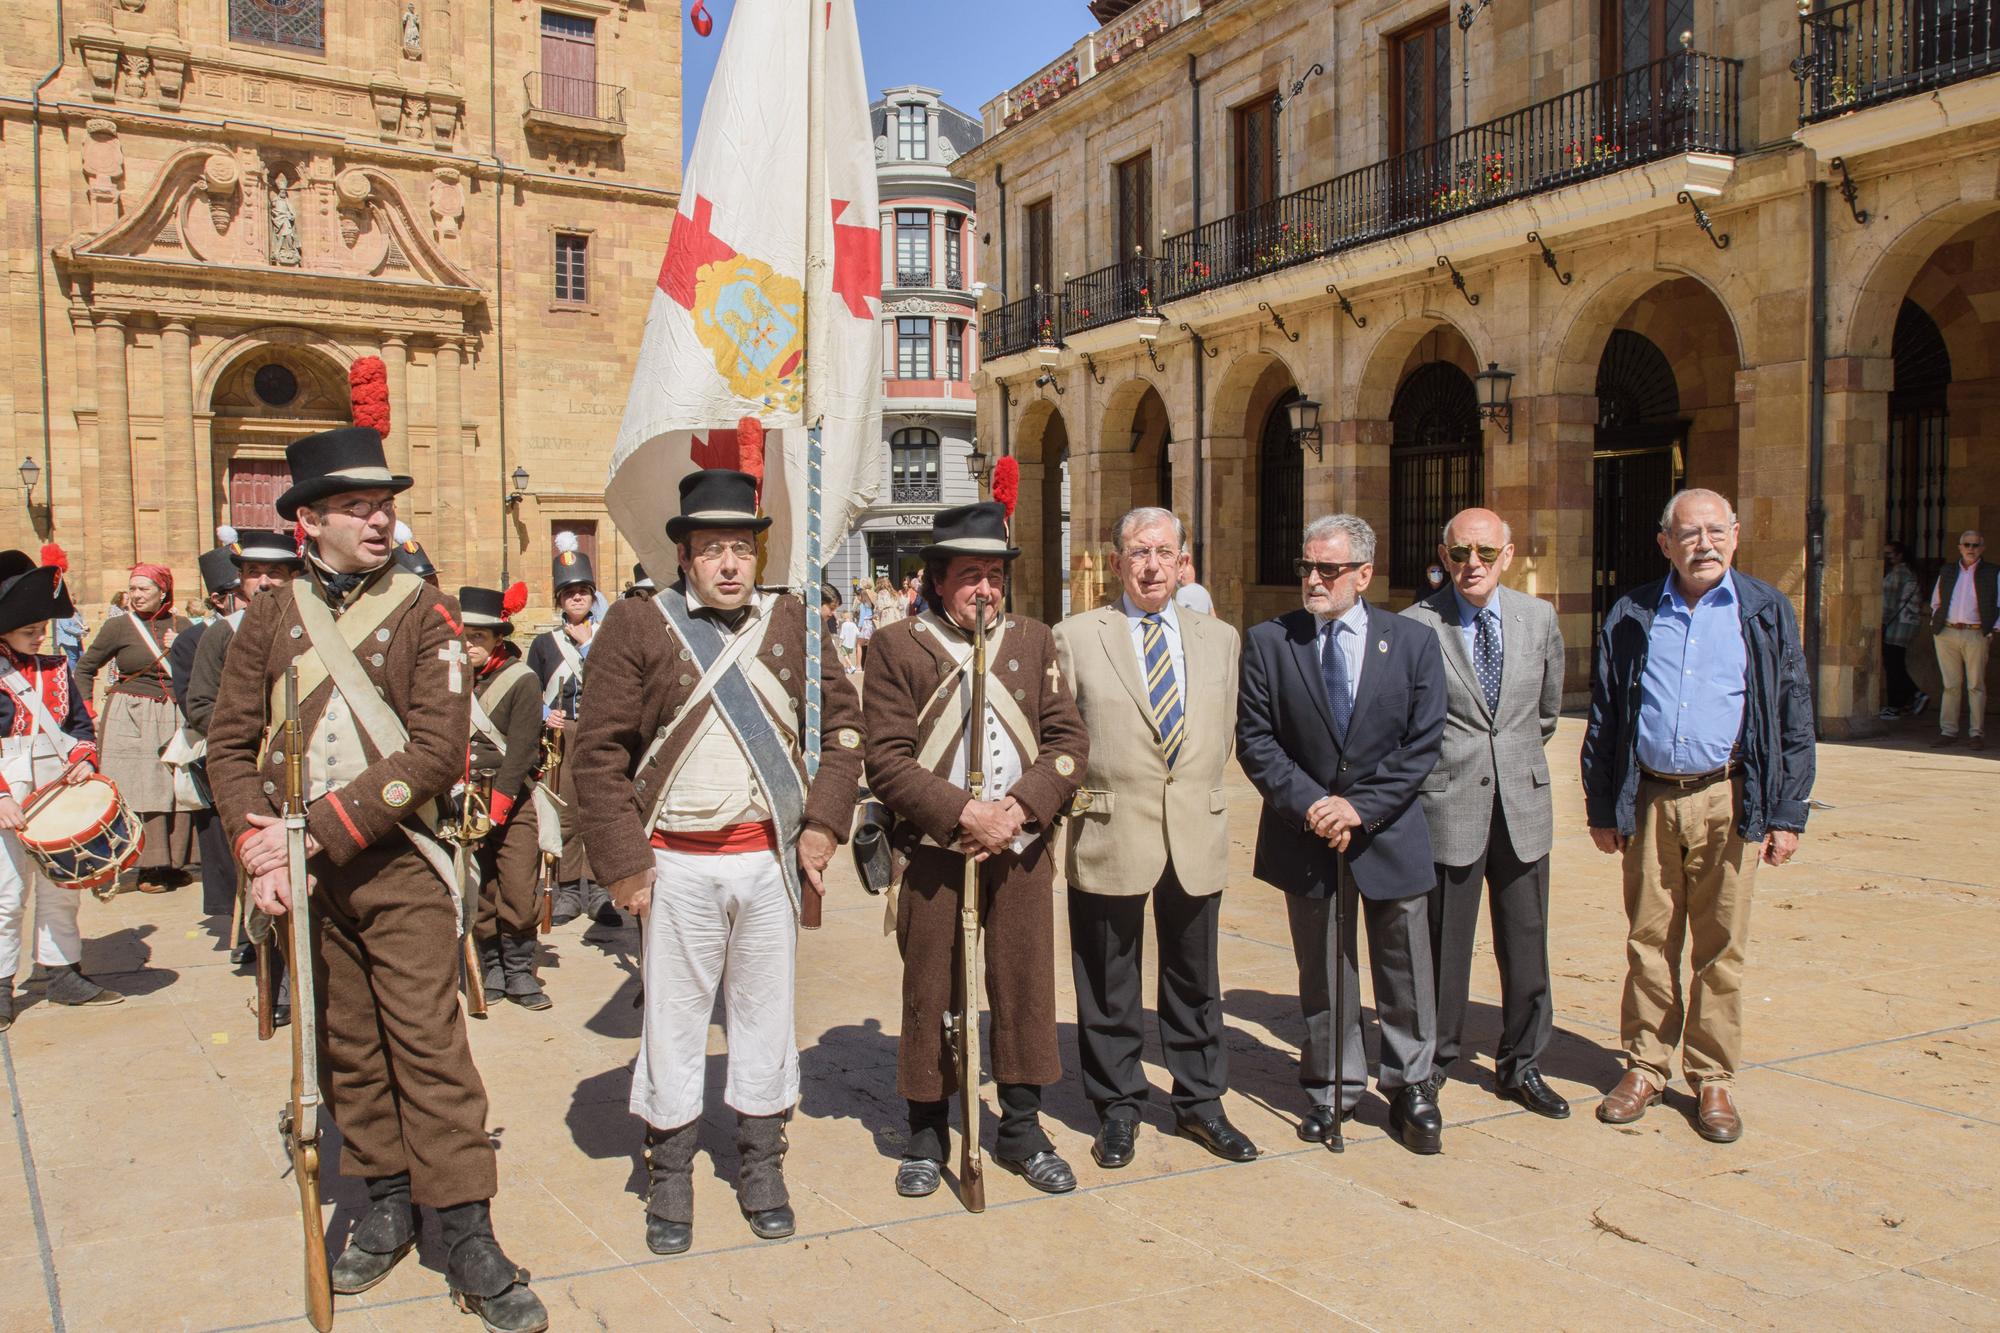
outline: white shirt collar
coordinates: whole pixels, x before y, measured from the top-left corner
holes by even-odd
[[[1368,618],[1368,605],[1365,600],[1358,598],[1346,613],[1336,618],[1316,615],[1317,624],[1316,633],[1324,633],[1328,624],[1335,620],[1347,626],[1362,638],[1366,637]]]
[[[1175,602],[1170,598],[1159,613],[1164,623],[1178,635],[1180,630]],[[1138,608],[1128,595],[1121,593],[1120,603],[1122,611],[1130,621],[1142,621],[1147,613]]]
[[[752,612],[753,618],[761,617],[768,609],[773,597],[763,589],[753,588],[752,595],[745,607]],[[685,585],[684,598],[690,610],[708,609],[697,593],[691,581]]]

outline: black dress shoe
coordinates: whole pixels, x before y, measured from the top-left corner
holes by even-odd
[[[1180,1120],[1176,1127],[1179,1134],[1199,1144],[1216,1156],[1226,1161],[1242,1163],[1255,1160],[1259,1156],[1257,1147],[1227,1120],[1226,1115],[1219,1114],[1204,1120]]]
[[[646,1242],[650,1251],[657,1255],[671,1255],[683,1253],[690,1248],[692,1241],[692,1224],[688,1222],[678,1222],[650,1215],[647,1218]]]
[[[1022,1176],[1033,1187],[1045,1193],[1056,1194],[1066,1193],[1075,1189],[1077,1183],[1073,1171],[1064,1160],[1051,1150],[1044,1150],[1021,1160],[1009,1159],[996,1154],[994,1160],[1001,1166]]]
[[[1440,1153],[1443,1122],[1437,1106],[1424,1087],[1412,1084],[1400,1090],[1392,1100],[1389,1119],[1392,1133],[1411,1151],[1423,1155]]]
[[[1102,1168],[1117,1169],[1128,1165],[1134,1160],[1136,1139],[1140,1126],[1136,1120],[1120,1119],[1107,1119],[1101,1126],[1092,1145],[1091,1153],[1094,1161]]]
[[[1530,1068],[1517,1085],[1497,1087],[1497,1095],[1506,1100],[1514,1101],[1534,1113],[1553,1119],[1567,1119],[1572,1111],[1567,1101],[1550,1087],[1537,1070]]]
[[[906,1158],[900,1161],[896,1177],[897,1192],[904,1197],[915,1198],[926,1197],[936,1192],[941,1186],[941,1167],[939,1162],[925,1158]]]
[[[745,1216],[753,1233],[761,1239],[772,1240],[785,1238],[794,1234],[796,1229],[795,1215],[789,1204],[755,1212],[746,1212]]]
[[[229,961],[233,967],[241,968],[252,965],[255,961],[256,946],[246,941],[239,944],[229,952]]]
[[[1296,1130],[1299,1140],[1324,1144],[1332,1139],[1335,1125],[1334,1111],[1331,1106],[1316,1104],[1309,1109]],[[1353,1120],[1354,1111],[1350,1110],[1339,1116],[1342,1123]]]

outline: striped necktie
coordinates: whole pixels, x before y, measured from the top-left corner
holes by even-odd
[[[1185,724],[1181,691],[1166,641],[1164,620],[1160,613],[1151,613],[1142,618],[1144,641],[1144,664],[1151,717],[1160,737],[1160,745],[1170,770],[1174,765],[1185,739]]]

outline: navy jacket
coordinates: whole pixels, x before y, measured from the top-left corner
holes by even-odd
[[[1770,830],[1801,832],[1805,829],[1816,764],[1813,699],[1796,617],[1789,600],[1773,586],[1736,570],[1734,575],[1746,649],[1746,693],[1743,728],[1739,743],[1744,786],[1736,831],[1746,842],[1760,842]],[[1596,644],[1588,728],[1582,750],[1581,763],[1589,827],[1613,829],[1629,837],[1635,832],[1639,770],[1636,747],[1642,683],[1655,611],[1666,585],[1662,578],[1620,599],[1607,615]]]
[[[1333,793],[1348,799],[1363,823],[1345,853],[1360,891],[1370,899],[1394,900],[1429,892],[1435,881],[1430,834],[1418,792],[1439,759],[1448,703],[1443,661],[1435,633],[1428,627],[1370,605],[1364,659],[1345,747],[1336,740],[1318,662],[1318,619],[1304,608],[1252,627],[1245,637],[1240,680],[1237,733],[1239,763],[1264,798],[1254,864],[1256,877],[1285,891],[1316,898],[1329,897],[1337,885],[1340,856],[1305,826],[1307,810],[1322,797]]]

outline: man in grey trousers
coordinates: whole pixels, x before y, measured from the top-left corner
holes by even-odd
[[[1501,585],[1514,554],[1511,531],[1499,514],[1477,507],[1457,514],[1443,530],[1438,554],[1450,580],[1402,614],[1433,629],[1443,654],[1449,702],[1440,760],[1419,789],[1437,866],[1428,915],[1436,968],[1437,1047],[1429,1083],[1435,1098],[1461,1048],[1482,884],[1491,886],[1490,912],[1501,981],[1503,1030],[1495,1057],[1499,1095],[1546,1117],[1566,1118],[1570,1107],[1543,1079],[1536,1065],[1551,1036],[1553,1016],[1547,952],[1547,916],[1553,812],[1545,744],[1555,732],[1562,699],[1565,649],[1552,605]]]

